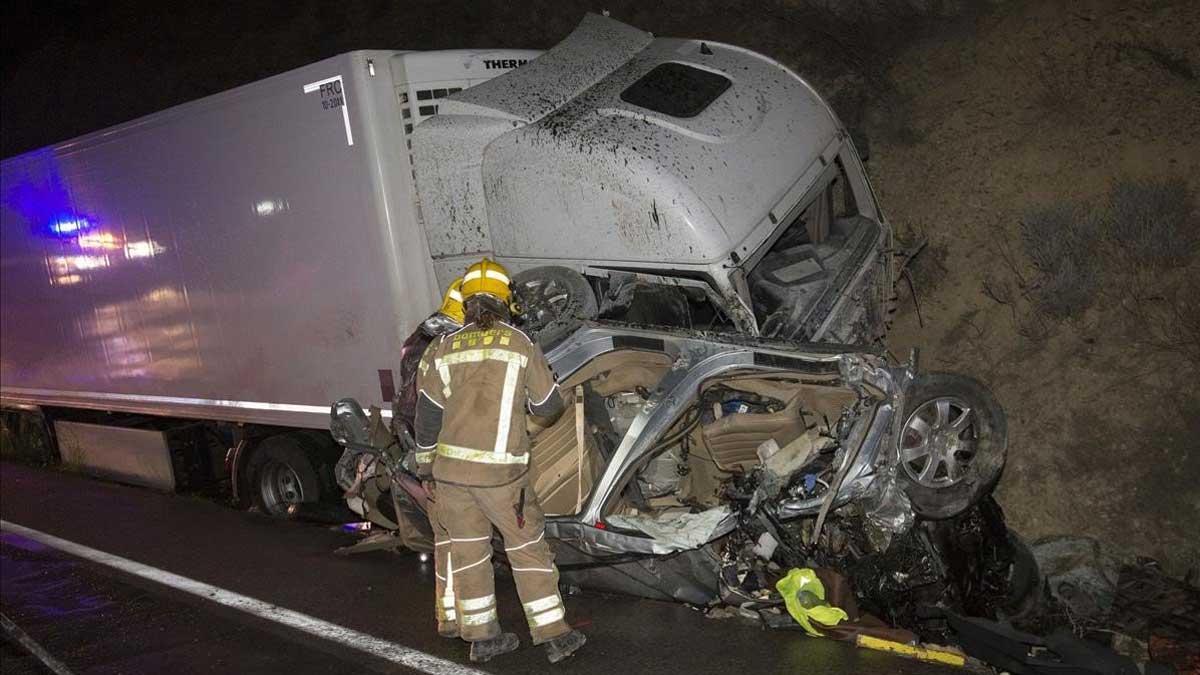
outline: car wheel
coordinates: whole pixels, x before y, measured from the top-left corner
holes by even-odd
[[[288,516],[288,507],[294,504],[320,501],[322,494],[320,478],[304,445],[288,435],[280,435],[267,438],[261,442],[248,463],[250,482],[255,505],[263,512],[276,517]]]
[[[956,374],[930,373],[918,377],[908,388],[900,436],[898,477],[918,516],[933,519],[942,519],[956,516],[990,493],[1002,473],[1007,451],[1007,431],[1005,414],[989,390],[977,380]]]
[[[594,292],[585,277],[574,270],[557,266],[544,266],[523,271],[515,275],[513,281],[514,291],[520,311],[517,324],[545,349],[549,349],[564,340],[578,328],[582,321],[595,318],[599,312]]]

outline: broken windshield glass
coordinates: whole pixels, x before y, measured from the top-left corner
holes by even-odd
[[[844,169],[839,160],[826,182],[813,199],[797,211],[791,221],[785,224],[765,255],[751,270],[748,279],[754,312],[763,336],[796,340],[812,338],[878,237],[879,225],[872,220],[859,215],[852,191],[848,187]]]

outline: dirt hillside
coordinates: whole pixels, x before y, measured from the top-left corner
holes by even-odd
[[[909,111],[913,134],[902,140],[879,137],[870,168],[886,212],[903,233],[929,241],[913,271],[920,316],[911,300],[903,307],[890,342],[895,354],[922,346],[925,368],[968,372],[988,383],[1009,412],[1010,460],[998,493],[1013,526],[1029,537],[1066,532],[1094,535],[1125,553],[1157,557],[1178,574],[1200,562],[1200,397],[1196,295],[1197,255],[1183,266],[1140,265],[1136,256],[1108,249],[1086,257],[1080,267],[1092,266],[1042,296],[1031,261],[1039,250],[1059,250],[1066,235],[1058,228],[1044,227],[1028,245],[1023,239],[1045,209],[1064,208],[1103,214],[1114,184],[1182,180],[1192,196],[1200,193],[1200,2],[1023,2],[999,7],[968,34],[934,37],[906,50],[888,71]],[[1193,201],[1189,233],[1151,232],[1164,247],[1193,245],[1198,222]],[[1085,310],[1040,311],[1062,301],[1086,306]]]

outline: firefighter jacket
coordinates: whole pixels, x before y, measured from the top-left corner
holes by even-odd
[[[458,331],[436,339],[425,352],[418,366],[418,394],[416,428],[418,474],[432,477],[437,481],[472,487],[507,485],[528,471],[529,443],[526,427],[527,411],[539,416],[554,416],[563,406],[554,375],[540,348],[518,329],[506,323],[498,322],[488,331],[471,324]]]
[[[393,425],[403,426],[409,433],[415,435],[414,425],[418,393],[417,376],[420,359],[428,347],[437,336],[449,333],[461,329],[461,324],[439,311],[429,317],[406,339],[401,348],[399,374],[400,382],[392,401]]]

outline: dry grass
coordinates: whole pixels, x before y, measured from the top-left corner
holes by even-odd
[[[1020,224],[1021,243],[1035,274],[1024,290],[1037,309],[1051,319],[1063,320],[1076,318],[1089,308],[1095,298],[1099,281],[1097,250],[1099,239],[1099,220],[1087,210],[1075,205],[1060,204],[1031,212]]]
[[[1050,335],[1053,323],[1077,319],[1091,306],[1097,296],[1100,278],[1097,261],[1098,221],[1087,210],[1072,204],[1056,204],[1049,207],[1034,209],[1019,224],[1020,255],[1005,238],[995,237],[990,246],[992,257],[1001,262],[1000,271],[989,274],[983,281],[983,294],[995,302],[1008,307],[1019,334],[1033,342],[1039,342]]]
[[[1183,179],[1176,178],[1165,181],[1123,179],[1116,182],[1111,191],[1103,232],[1120,254],[1136,265],[1156,270],[1163,270],[1183,267],[1192,260],[1200,243],[1200,219],[1196,218],[1195,201]]]
[[[1135,346],[1180,358],[1200,369],[1200,312],[1196,312],[1194,299],[1200,296],[1200,280],[1196,270],[1189,267],[1200,247],[1200,221],[1196,218],[1195,201],[1185,182],[1176,178],[1164,180],[1115,180],[1104,204],[1099,209],[1066,202],[1033,209],[1020,221],[1020,256],[1006,240],[997,237],[990,250],[1001,263],[1000,271],[984,278],[982,291],[990,300],[1009,308],[1017,333],[1032,344],[1040,343],[1052,335],[1060,324],[1076,321],[1102,297],[1106,306],[1120,307],[1121,334],[1132,335]]]
[[[1186,274],[1165,282],[1155,273],[1140,273],[1126,276],[1127,285],[1119,292],[1116,301],[1124,313],[1127,324],[1134,328],[1132,342],[1136,348],[1177,358],[1195,370],[1200,371],[1200,312],[1196,311],[1196,298],[1200,296],[1200,274]]]

